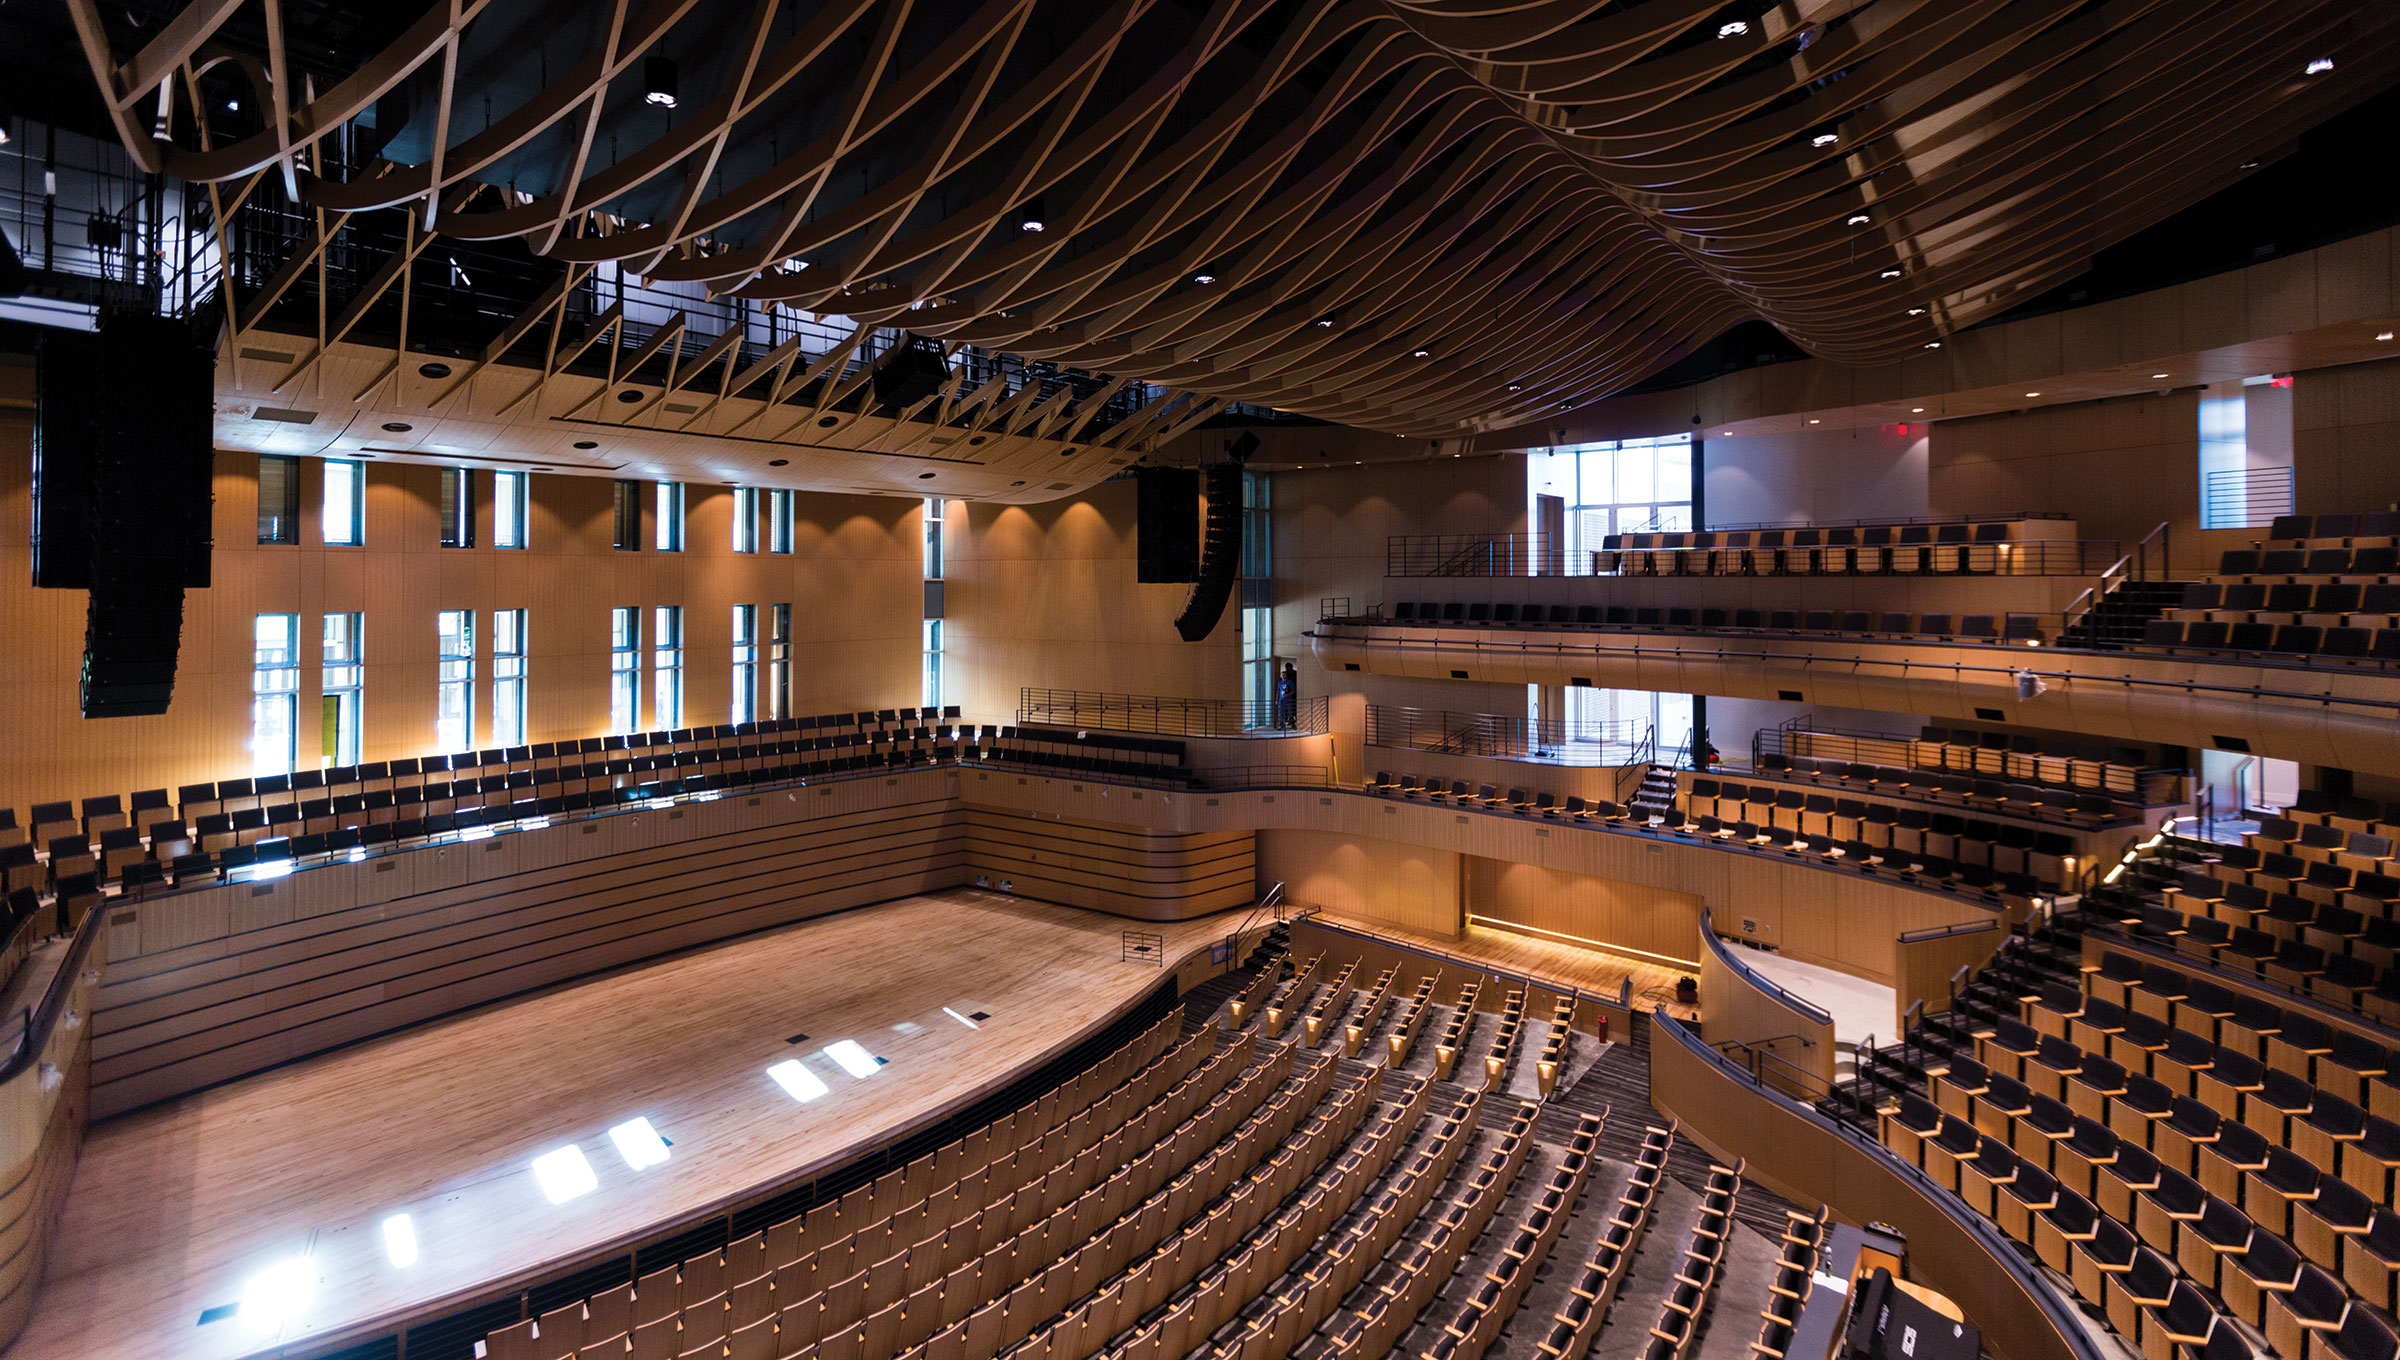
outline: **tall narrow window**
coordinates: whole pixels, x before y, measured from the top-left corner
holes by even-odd
[[[641,548],[640,503],[641,485],[638,481],[618,480],[614,482],[614,548],[620,551],[637,551]]]
[[[522,549],[528,547],[528,494],[529,474],[523,472],[501,471],[493,475],[494,532],[493,547],[500,549]]]
[[[611,732],[617,734],[631,733],[640,729],[640,610],[630,605],[612,608],[610,675]]]
[[[527,663],[526,610],[518,609],[493,611],[493,643],[491,740],[495,746],[510,747],[525,744]]]
[[[1279,665],[1274,653],[1272,609],[1245,604],[1240,613],[1242,689],[1249,726],[1267,725],[1275,719],[1274,701]],[[1246,472],[1242,475],[1241,556],[1242,598],[1247,601],[1264,597],[1264,582],[1273,575],[1271,529],[1271,482],[1266,474]]]
[[[791,609],[790,603],[776,603],[771,606],[769,645],[769,717],[777,719],[792,717],[790,687]]]
[[[662,552],[681,552],[684,544],[684,488],[681,483],[659,482],[656,486],[655,521],[655,549]]]
[[[325,544],[335,546],[354,546],[363,543],[363,465],[356,461],[328,459],[323,462],[324,481],[322,536]]]
[[[436,746],[443,754],[469,750],[474,746],[473,697],[475,645],[474,610],[441,610],[437,615],[439,662],[437,681]]]
[[[943,703],[943,620],[935,618],[923,620],[923,677],[921,693],[921,705],[939,710]]]
[[[299,459],[267,455],[260,457],[258,475],[257,542],[262,545],[296,545],[299,541],[300,486]]]
[[[940,498],[926,498],[924,511],[923,577],[928,580],[943,580],[943,551],[944,547],[943,526],[943,512],[944,500]]]
[[[252,752],[254,774],[289,773],[294,766],[296,740],[298,673],[298,615],[277,613],[256,615],[254,630],[253,716]]]
[[[658,606],[653,611],[653,702],[652,722],[654,729],[674,729],[682,726],[683,675],[682,612],[681,606]]]
[[[754,488],[736,487],[733,491],[733,511],[731,527],[731,550],[738,554],[750,554],[758,551],[758,518],[757,493]]]
[[[363,680],[363,615],[354,611],[324,614],[323,619],[322,693],[322,756],[333,765],[355,765],[361,760]]]
[[[471,548],[475,546],[473,475],[470,469],[444,467],[441,471],[440,500],[441,526],[440,544],[445,548]]]
[[[790,555],[794,550],[794,493],[790,490],[773,490],[768,493],[768,552]]]
[[[738,724],[754,721],[756,717],[756,605],[738,604],[731,607],[731,685],[730,722]]]

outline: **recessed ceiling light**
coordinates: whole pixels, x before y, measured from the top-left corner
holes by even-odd
[[[2158,372],[2149,376],[2154,379],[2163,379],[2172,376],[2166,372]]]
[[[388,1258],[395,1267],[406,1268],[414,1264],[420,1255],[411,1215],[403,1213],[387,1217],[381,1224],[381,1233]]]
[[[1821,133],[1810,139],[1813,147],[1821,148],[1832,145],[1838,141],[1838,135],[1833,133]]]
[[[1924,348],[1931,350],[1940,349],[1942,346],[1942,342],[1937,340],[1926,344]]]
[[[2391,342],[2395,337],[2395,333],[2389,330],[2378,332],[2376,339],[2380,342]]]
[[[532,1168],[545,1195],[552,1204],[561,1204],[598,1188],[596,1175],[578,1146],[569,1144],[538,1156],[532,1163]]]
[[[402,433],[411,431],[414,426],[403,422],[387,422],[382,425],[382,429],[387,432]]]
[[[1717,33],[1718,39],[1724,39],[1746,35],[1749,31],[1749,26],[1746,21],[1737,20],[1721,25]]]
[[[1919,407],[1917,408],[1912,408],[1912,413],[1925,413],[1926,408]]]
[[[1851,214],[1846,220],[1848,226],[1860,226],[1868,224],[1871,220],[1870,214],[1863,212]]]
[[[1026,205],[1021,214],[1020,223],[1021,230],[1028,233],[1042,233],[1046,226],[1046,215],[1041,197],[1037,196]]]
[[[1330,328],[1335,324],[1331,317],[1318,319],[1314,324],[1319,327],[1324,328]]]
[[[1417,349],[1412,352],[1412,357],[1421,359],[1430,357],[1430,351],[1426,349]]]
[[[2308,62],[2304,72],[2308,75],[2315,76],[2330,73],[2336,67],[2333,59],[2329,57],[2319,57]]]
[[[644,90],[645,103],[658,107],[671,110],[677,107],[677,68],[672,60],[663,56],[652,55],[645,60]]]
[[[2029,391],[2024,394],[2027,398],[2039,398],[2042,394],[2038,391]]]
[[[1194,283],[1202,285],[1214,284],[1215,276],[1209,273],[1199,273],[1192,276]]]
[[[1907,315],[1914,317],[1924,315],[1927,309],[1923,307],[1912,307],[1907,310]]]
[[[1821,420],[1817,418],[1810,418],[1807,423],[1811,425],[1816,425],[1821,423]]]
[[[646,1118],[638,1117],[608,1129],[610,1138],[630,1168],[637,1171],[667,1161],[670,1155],[668,1143],[654,1128]]]
[[[255,1332],[273,1333],[306,1308],[313,1295],[317,1280],[317,1268],[311,1256],[302,1255],[283,1259],[260,1270],[244,1282],[238,1314],[245,1324]]]
[[[2260,167],[2261,162],[2255,159],[2243,161],[2237,168],[2242,171],[2250,171],[2255,170]]]
[[[592,450],[598,448],[597,441],[585,440],[574,442],[573,447],[579,450]]]
[[[796,1059],[788,1059],[768,1067],[767,1074],[796,1101],[806,1103],[830,1094],[830,1087]]]
[[[1898,267],[1884,269],[1880,274],[1880,277],[1886,279],[1899,278],[1903,272]]]
[[[448,365],[437,362],[429,362],[420,365],[418,370],[421,375],[427,378],[436,379],[448,376],[452,370]]]

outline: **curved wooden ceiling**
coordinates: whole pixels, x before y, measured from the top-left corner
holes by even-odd
[[[523,244],[574,265],[614,261],[641,275],[1395,433],[1439,436],[1525,424],[1624,389],[1739,320],[1764,316],[1823,359],[1886,363],[2043,291],[2104,246],[2203,198],[2293,137],[2400,74],[2400,6],[2305,0],[1377,0],[1111,0],[619,1],[559,7],[530,0],[442,0],[345,70],[298,70],[298,8],[269,0],[191,0],[136,48],[94,0],[67,0],[127,149],[150,169],[209,183],[279,171],[304,201],[334,213],[414,204],[438,234]],[[643,102],[650,58],[676,62],[680,99],[671,113]],[[365,139],[382,151],[345,178],[311,177]],[[229,80],[255,95],[241,125],[219,112]],[[151,135],[163,85],[173,106],[168,139]]]

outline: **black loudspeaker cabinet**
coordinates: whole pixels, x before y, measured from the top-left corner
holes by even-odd
[[[1200,550],[1200,475],[1195,469],[1144,467],[1137,470],[1137,582],[1187,584],[1198,578]]]
[[[910,333],[878,362],[870,381],[877,405],[887,413],[895,415],[918,403],[938,394],[951,375],[939,342]]]
[[[1186,607],[1174,622],[1179,635],[1184,641],[1199,642],[1213,631],[1228,601],[1240,571],[1242,467],[1234,463],[1220,463],[1207,472],[1208,513],[1200,569]]]
[[[184,590],[208,586],[213,502],[213,351],[180,322],[149,316],[110,317],[98,335],[45,343],[39,378],[37,519],[47,571],[37,566],[36,586],[83,587],[90,592],[81,686],[82,711],[87,718],[164,713],[171,698],[179,648]]]

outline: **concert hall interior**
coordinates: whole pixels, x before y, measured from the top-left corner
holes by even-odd
[[[2344,0],[644,0],[0,0],[0,1360],[2400,1360],[2400,107],[2400,6]]]

